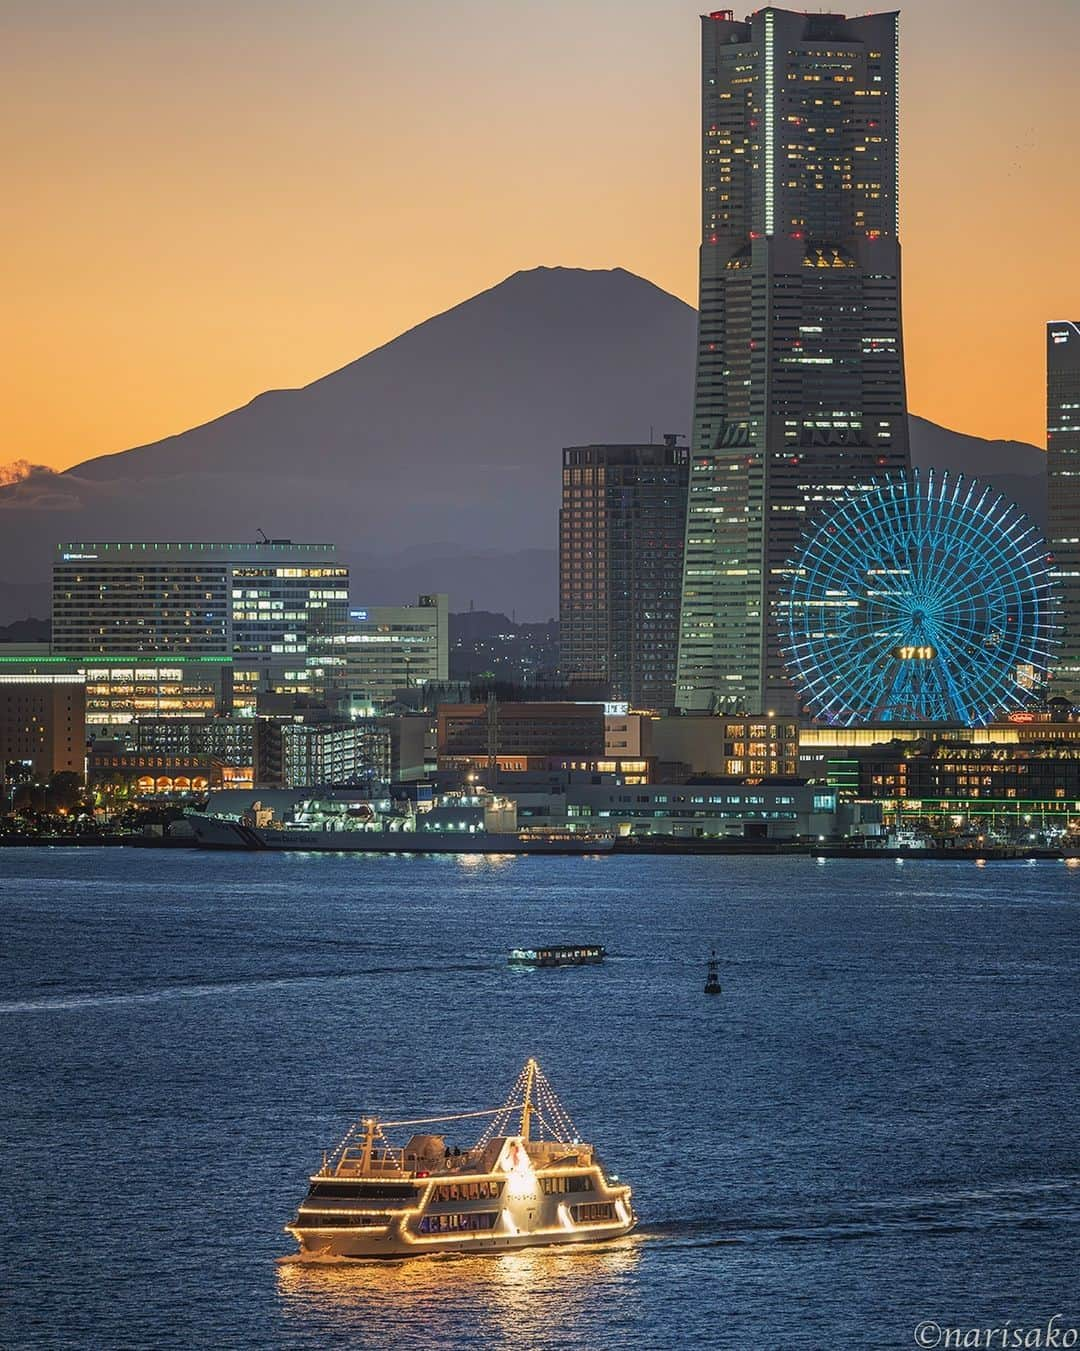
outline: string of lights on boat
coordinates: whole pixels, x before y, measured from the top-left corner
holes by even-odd
[[[531,1059],[526,1062],[510,1092],[507,1102],[495,1115],[478,1140],[476,1147],[481,1148],[493,1137],[518,1133],[508,1129],[513,1113],[521,1110],[525,1104],[531,1104],[530,1111],[541,1128],[539,1138],[543,1139],[545,1130],[553,1141],[574,1142],[580,1138],[572,1120],[537,1062]]]
[[[1043,690],[1056,637],[1058,605],[1047,544],[1033,523],[1000,493],[976,480],[932,471],[882,479],[828,507],[809,527],[789,568],[781,618],[782,647],[790,678],[816,720],[835,725],[899,721],[984,725],[995,717],[1034,703]]]
[[[354,1123],[323,1161],[323,1171],[335,1169],[349,1147],[367,1132],[369,1125],[374,1127],[373,1139],[391,1153],[396,1151],[385,1132],[392,1129],[440,1124],[479,1118],[492,1118],[473,1148],[480,1149],[492,1138],[523,1133],[528,1120],[534,1120],[539,1128],[538,1137],[566,1143],[577,1142],[580,1138],[572,1120],[537,1062],[531,1058],[521,1070],[505,1102],[494,1108],[402,1120],[385,1121],[366,1116]],[[520,1114],[522,1130],[510,1129],[515,1114]]]

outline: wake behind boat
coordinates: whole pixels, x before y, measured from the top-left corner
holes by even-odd
[[[494,1109],[401,1121],[382,1121],[369,1115],[352,1128],[310,1183],[295,1219],[285,1229],[298,1240],[302,1254],[346,1258],[401,1258],[435,1252],[493,1252],[543,1245],[596,1242],[624,1235],[636,1226],[630,1187],[605,1171],[592,1145],[583,1143],[535,1059],[528,1059],[504,1105]],[[474,1146],[464,1151],[449,1146],[442,1134],[413,1134],[402,1148],[391,1145],[386,1131],[480,1118],[492,1118]]]

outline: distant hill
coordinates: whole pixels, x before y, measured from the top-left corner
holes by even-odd
[[[636,441],[689,430],[696,317],[694,309],[631,272],[540,268],[518,273],[307,387],[268,392],[224,416],[156,443],[85,461],[60,475],[37,471],[0,489],[0,622],[39,613],[57,541],[123,539],[253,539],[260,527],[275,537],[336,542],[352,570],[355,603],[409,602],[421,591],[446,590],[458,611],[471,604],[540,621],[556,613],[556,523],[562,446],[593,441]],[[982,441],[912,419],[913,459],[988,476],[1029,510],[1040,506],[1042,451],[1019,443]]]
[[[1028,443],[1006,440],[989,440],[952,431],[913,414],[909,420],[913,464],[921,468],[937,467],[975,477],[991,483],[1007,497],[1016,502],[1044,531],[1046,526],[1046,456],[1043,450]]]
[[[460,680],[490,679],[515,684],[530,684],[538,680],[554,681],[557,677],[558,657],[558,623],[554,620],[532,623],[519,623],[505,614],[481,610],[450,614],[448,626],[450,678]]]
[[[0,627],[0,644],[30,644],[49,643],[51,636],[51,625],[49,621],[35,618],[28,618]]]

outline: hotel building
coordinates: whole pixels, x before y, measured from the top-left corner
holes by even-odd
[[[1080,703],[1080,322],[1058,321],[1047,324],[1047,427],[1048,535],[1054,561],[1053,572],[1060,594],[1060,642],[1051,669],[1050,695],[1067,699],[1074,705]]]
[[[901,321],[898,195],[898,17],[894,12],[850,18],[834,14],[805,14],[767,7],[740,21],[725,9],[702,17],[702,203],[697,368],[676,697],[679,707],[725,713],[793,713],[797,699],[784,674],[780,650],[785,572],[805,525],[822,504],[877,475],[908,469],[909,453]]]
[[[560,668],[567,682],[607,687],[611,699],[650,709],[663,709],[673,705],[681,576],[690,452],[677,446],[675,436],[667,436],[662,444],[581,446],[564,448],[560,518]]]
[[[53,572],[53,657],[77,662],[86,671],[89,700],[93,688],[130,687],[131,709],[116,706],[111,694],[108,721],[126,721],[128,712],[184,716],[209,710],[205,701],[218,697],[224,711],[252,710],[258,689],[296,688],[295,672],[307,666],[314,638],[343,626],[348,608],[348,569],[337,562],[333,545],[274,540],[257,543],[67,543],[59,545]],[[187,680],[192,665],[207,668],[205,680]],[[212,678],[209,668],[219,668],[220,683]]]

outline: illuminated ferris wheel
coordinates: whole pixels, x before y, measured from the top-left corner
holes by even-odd
[[[791,565],[780,633],[789,675],[813,716],[831,724],[900,721],[983,724],[1002,713],[1032,704],[1044,688],[1056,629],[1056,605],[1047,546],[1035,527],[1016,506],[975,480],[917,471],[909,477],[890,477],[831,506],[811,527]]]

